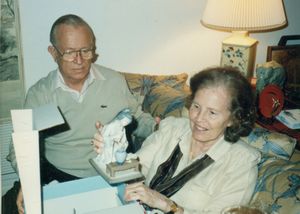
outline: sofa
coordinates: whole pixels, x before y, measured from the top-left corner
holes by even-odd
[[[284,134],[270,131],[256,125],[254,129],[249,136],[241,138],[246,142],[259,150],[263,156],[258,166],[259,170],[257,182],[254,193],[248,206],[259,208],[267,213],[300,214],[300,151],[295,148],[297,143],[296,139],[290,137]],[[188,117],[187,112],[189,89],[187,83],[188,75],[184,73],[173,75],[156,75],[136,74],[123,72],[129,88],[142,107],[144,111],[150,113],[154,116],[158,116],[164,118],[169,116],[182,117]]]

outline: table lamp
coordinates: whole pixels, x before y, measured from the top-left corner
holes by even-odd
[[[221,65],[225,65],[229,66],[238,67],[243,74],[249,79],[252,77],[253,73],[256,54],[256,48],[258,41],[255,39],[249,37],[249,32],[263,32],[278,29],[286,25],[287,23],[282,0],[207,0],[207,2],[201,22],[205,26],[212,29],[227,31],[231,31],[232,35],[224,40],[222,43]]]

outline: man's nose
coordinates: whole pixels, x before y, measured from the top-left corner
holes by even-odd
[[[82,64],[83,60],[82,56],[80,51],[77,51],[76,54],[76,58],[75,56],[74,61],[78,64]]]

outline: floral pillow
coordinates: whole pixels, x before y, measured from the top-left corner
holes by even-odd
[[[242,140],[255,147],[263,153],[261,154],[266,154],[288,160],[291,156],[292,155],[296,145],[296,139],[295,139],[284,134],[279,133],[277,132],[273,132],[263,128],[257,127],[250,133],[250,135],[246,137],[241,138],[243,139]]]
[[[153,75],[141,74],[127,73],[123,73],[128,84],[129,88],[134,94],[144,96],[150,91],[152,86],[163,84],[167,85],[173,88],[180,90],[185,86],[188,75],[187,73],[183,73],[175,75]]]
[[[184,73],[173,75],[149,75],[145,74],[123,73],[130,89],[135,97],[142,106],[143,110],[150,113],[154,116],[159,116],[162,118],[172,115],[173,116],[180,116],[182,108],[185,104],[185,100],[189,92],[189,88],[186,84],[188,74]]]
[[[160,118],[164,118],[168,116],[182,116],[181,113],[182,110],[185,105],[185,101],[187,96],[188,96],[188,92],[183,90],[176,90],[176,88],[174,88],[168,85],[164,84],[156,84],[156,86],[153,86],[150,91],[146,95],[142,107],[143,105],[143,110],[150,113],[154,116],[159,116]]]

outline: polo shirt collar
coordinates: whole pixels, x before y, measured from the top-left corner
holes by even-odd
[[[96,69],[94,65],[92,63],[91,68],[89,74],[87,78],[84,83],[84,85],[82,91],[86,90],[89,85],[91,85],[94,80],[105,80],[105,77],[100,73],[102,72],[96,72]],[[56,71],[57,76],[56,74],[55,76],[56,80],[53,82],[56,82],[56,84],[54,88],[55,89],[61,88],[64,89],[73,90],[67,86],[60,71],[59,72],[59,67]]]

